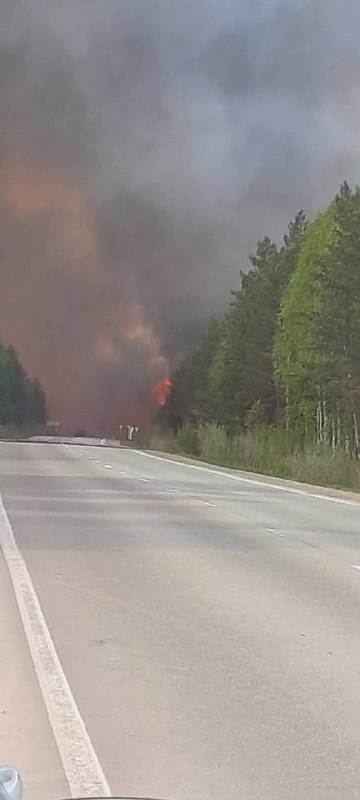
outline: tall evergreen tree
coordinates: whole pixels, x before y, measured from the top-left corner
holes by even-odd
[[[344,446],[351,453],[359,453],[358,435],[360,368],[359,359],[360,327],[360,194],[358,189],[353,193],[345,183],[331,205],[309,227],[294,275],[285,294],[280,315],[280,328],[275,346],[276,373],[285,388],[287,428],[302,440],[317,437],[318,442],[331,442],[333,447]]]
[[[222,336],[223,323],[214,317],[209,323],[198,345],[181,364],[173,379],[173,388],[165,407],[160,416],[160,421],[165,421],[171,428],[177,428],[188,422],[200,424],[210,421],[213,417],[213,409],[211,393],[209,391],[209,372],[215,354]]]
[[[277,317],[283,292],[294,270],[307,226],[307,221],[304,212],[300,211],[290,225],[280,252],[267,236],[259,242],[255,255],[250,257],[251,269],[247,274],[241,272],[241,290],[233,293],[233,306],[227,318],[224,337],[214,360],[210,374],[217,420],[229,429],[246,424],[250,417],[269,423],[276,421],[278,408],[278,399],[273,377],[273,348],[277,325]]]
[[[27,421],[27,400],[28,394],[27,375],[22,365],[14,348],[12,346],[7,349],[8,365],[9,388],[6,413],[7,421],[12,424],[21,425]]]
[[[4,425],[6,421],[9,401],[9,388],[10,390],[9,382],[8,357],[5,349],[0,342],[0,425]]]
[[[27,407],[26,412],[28,421],[40,424],[45,424],[47,419],[47,404],[45,392],[44,392],[38,379],[34,378],[27,381]]]
[[[27,423],[45,424],[47,417],[47,403],[45,393],[38,379],[30,379],[25,370],[14,348],[10,347],[6,350],[0,342],[0,425],[8,425],[21,426]]]

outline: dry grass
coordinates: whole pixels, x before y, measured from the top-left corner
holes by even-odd
[[[195,457],[213,464],[286,478],[315,485],[346,489],[360,493],[360,462],[349,458],[343,453],[334,454],[328,447],[319,448],[297,449],[284,431],[266,428],[239,434],[233,437],[228,436],[223,428],[213,424],[197,428],[188,424],[176,434],[159,430],[154,430],[147,432],[140,445],[149,449]]]

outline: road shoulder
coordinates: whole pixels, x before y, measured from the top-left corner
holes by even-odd
[[[5,560],[0,549],[0,628],[1,632],[0,651],[0,761],[14,766],[21,772],[27,797],[33,796],[40,800],[49,800],[56,797],[69,795],[69,790],[52,733],[26,641]]]

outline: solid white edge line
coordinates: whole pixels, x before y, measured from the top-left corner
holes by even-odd
[[[111,791],[76,704],[46,623],[40,604],[24,559],[18,548],[1,496],[0,497],[0,545],[7,565],[26,638],[54,737],[69,786],[72,797],[111,795]]]
[[[311,492],[298,488],[275,484],[256,479],[236,475],[196,464],[191,464],[160,456],[140,450],[129,448],[128,451],[142,455],[146,457],[183,467],[206,472],[215,475],[232,480],[266,488],[304,496],[325,501],[335,502],[336,503],[360,508],[360,503],[358,502],[326,495]]]

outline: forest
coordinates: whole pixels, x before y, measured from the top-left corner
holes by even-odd
[[[259,241],[254,255],[250,256],[250,269],[240,272],[240,287],[233,291],[227,314],[211,319],[195,349],[188,353],[173,377],[173,389],[157,420],[157,430],[153,431],[157,446],[166,448],[203,457],[210,461],[322,483],[359,487],[360,353],[360,188],[352,190],[345,181],[331,204],[311,222],[301,210],[289,225],[280,247],[267,236]]]
[[[12,346],[7,348],[0,342],[0,421],[2,436],[9,431],[34,430],[46,424],[47,416],[47,402],[45,393],[38,379],[29,377],[20,360],[16,351]]]

